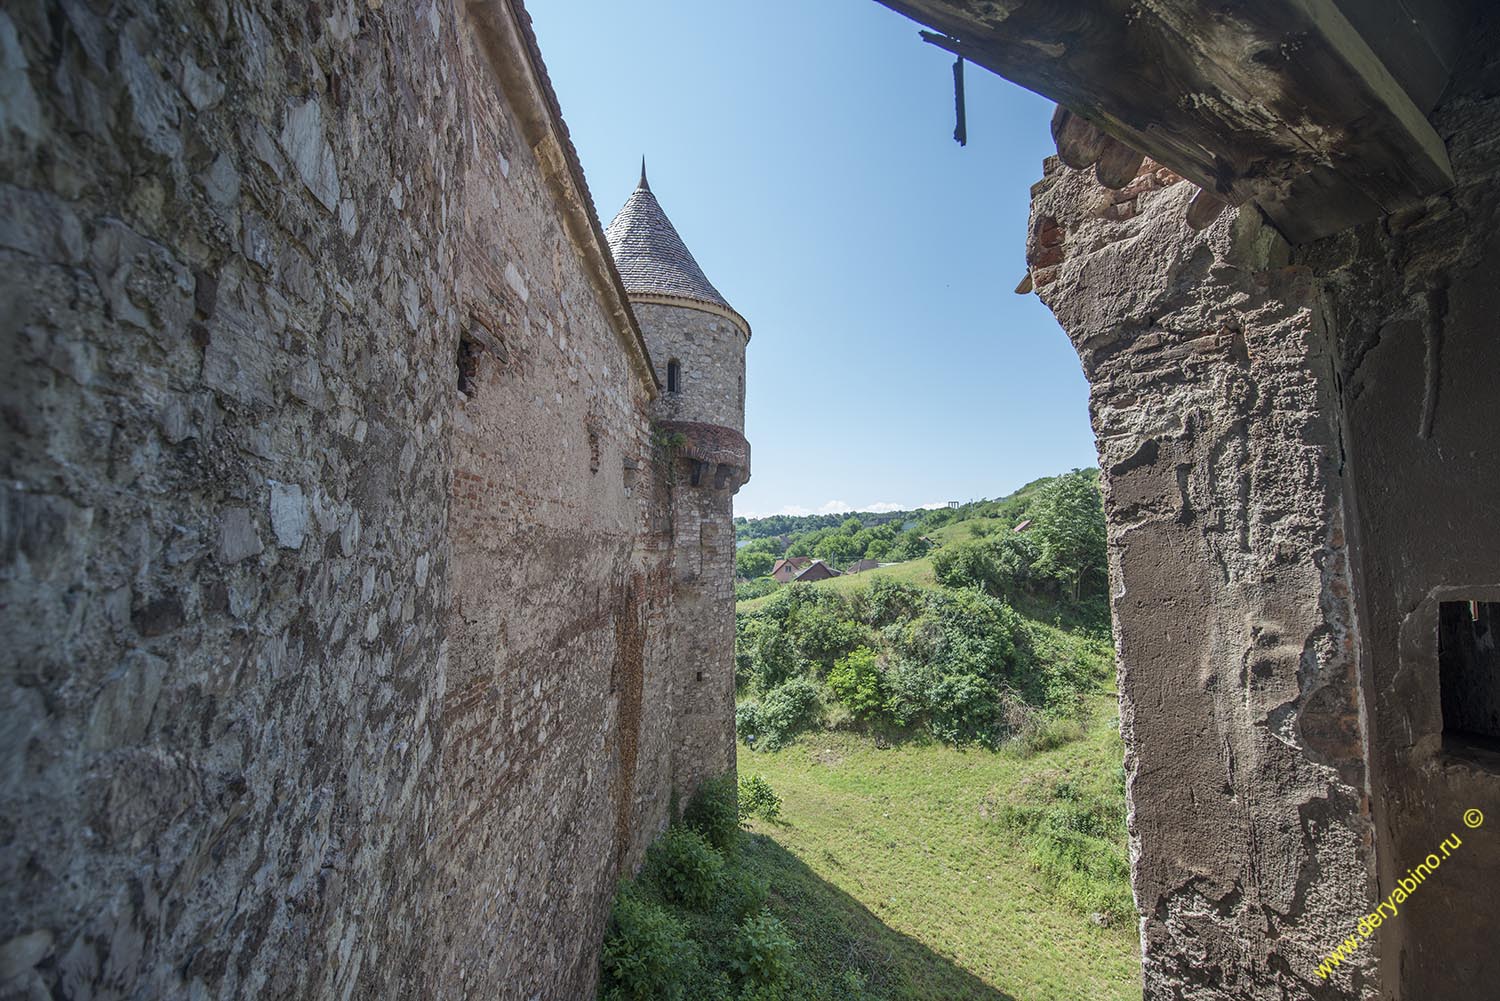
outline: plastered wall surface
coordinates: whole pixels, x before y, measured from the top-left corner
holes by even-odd
[[[1348,464],[1356,488],[1359,614],[1373,683],[1373,779],[1380,845],[1380,897],[1388,897],[1406,874],[1455,833],[1464,846],[1403,905],[1400,917],[1381,926],[1379,946],[1389,994],[1402,999],[1487,997],[1500,978],[1500,959],[1493,947],[1500,906],[1494,890],[1500,877],[1500,753],[1444,739],[1438,671],[1437,606],[1441,601],[1494,600],[1500,595],[1500,461],[1494,403],[1500,359],[1496,322],[1500,299],[1494,276],[1500,267],[1500,54],[1494,25],[1474,45],[1433,119],[1448,148],[1458,184],[1427,203],[1307,249],[1301,256],[1330,276],[1325,295],[1339,347],[1336,370],[1345,411]],[[1486,815],[1484,827],[1470,831],[1460,819],[1472,807]]]
[[[665,821],[674,773],[708,774],[679,760],[672,631],[677,625],[671,462],[653,448],[649,383],[597,275],[559,175],[557,146],[533,152],[540,107],[501,83],[523,73],[495,32],[503,3],[300,4],[136,2],[112,5],[19,3],[0,11],[0,265],[4,457],[0,504],[0,752],[0,946],[7,997],[174,998],[580,998],[592,990],[599,934],[614,883]],[[691,745],[707,762],[733,762],[732,746]]]
[[[1090,408],[1103,474],[1126,761],[1133,885],[1142,920],[1144,992],[1147,999],[1369,998],[1378,992],[1371,955],[1358,956],[1326,984],[1314,972],[1326,951],[1348,935],[1371,896],[1373,867],[1355,631],[1332,351],[1310,270],[1291,267],[1289,247],[1250,210],[1227,214],[1200,235],[1185,225],[1191,186],[1148,160],[1130,186],[1113,192],[1053,159],[1034,191],[1028,257],[1035,286],[1076,346],[1091,387]]]

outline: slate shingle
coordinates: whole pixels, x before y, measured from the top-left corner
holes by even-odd
[[[678,296],[729,308],[729,304],[707,279],[649,188],[643,163],[640,183],[609,225],[605,235],[626,290],[632,294]]]

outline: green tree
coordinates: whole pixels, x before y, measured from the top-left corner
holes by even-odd
[[[791,639],[775,622],[766,622],[756,631],[754,648],[751,658],[751,679],[757,691],[766,692],[801,673],[803,664]]]
[[[995,586],[998,573],[989,547],[980,544],[971,543],[948,546],[940,550],[933,558],[934,575],[938,582],[949,588],[976,587],[991,589]]]
[[[761,550],[752,549],[748,546],[736,552],[736,574],[743,579],[751,579],[769,574],[776,563],[776,558],[772,553]]]
[[[838,568],[843,567],[863,556],[863,549],[856,540],[855,535],[839,532],[826,534],[812,546],[812,555]]]
[[[1083,587],[1102,578],[1106,565],[1106,541],[1102,504],[1096,479],[1090,472],[1076,470],[1044,485],[1032,510],[1033,523],[1030,532],[1039,552],[1034,569],[1039,573],[1057,578],[1068,587],[1074,600],[1080,597]]]

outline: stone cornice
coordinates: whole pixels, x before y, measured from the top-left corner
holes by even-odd
[[[678,454],[695,461],[732,468],[737,473],[732,489],[736,489],[750,478],[750,445],[744,435],[732,428],[721,425],[698,422],[665,420],[658,422],[658,429],[668,435],[681,435]]]
[[[693,309],[723,317],[734,323],[748,343],[751,337],[751,328],[747,321],[736,311],[730,308],[692,298],[676,296],[649,294],[634,294],[629,297],[632,303],[642,304],[667,305]]]

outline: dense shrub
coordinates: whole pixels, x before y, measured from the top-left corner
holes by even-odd
[[[758,702],[745,702],[739,704],[736,708],[735,718],[737,737],[752,745],[762,738],[762,732],[760,708]]]
[[[658,892],[665,901],[696,910],[706,910],[713,899],[723,868],[723,859],[699,832],[673,825],[650,846],[642,872],[644,880]]]
[[[634,887],[626,886],[615,898],[601,956],[600,998],[604,1001],[677,1001],[685,998],[685,989],[696,965],[693,947],[681,922],[667,909],[646,899]]]
[[[1033,568],[1040,554],[1028,535],[1007,534],[985,538],[981,541],[951,546],[939,551],[933,558],[934,574],[939,583],[951,588],[978,588],[993,596],[1008,597],[1030,590],[1035,578]]]
[[[935,579],[941,584],[949,588],[987,587],[996,573],[989,557],[988,547],[978,543],[951,545],[935,554],[932,561]]]
[[[794,632],[797,652],[802,659],[821,669],[819,673],[826,673],[840,657],[844,656],[865,641],[865,631],[859,624],[841,617],[842,607],[825,605],[821,606],[805,606],[798,611],[789,628]]]
[[[735,597],[737,601],[750,600],[772,593],[783,585],[773,577],[767,576],[759,576],[749,580],[737,581],[735,585]]]
[[[931,695],[938,679],[937,671],[928,664],[913,660],[898,660],[886,676],[887,695],[885,705],[886,714],[895,725],[902,727],[914,726],[926,718],[931,706]]]
[[[1007,731],[1001,711],[999,693],[992,683],[974,674],[956,674],[943,677],[933,686],[930,696],[929,729],[938,739],[959,747],[976,742],[993,749],[1005,738]]]
[[[912,618],[919,613],[925,602],[924,591],[919,587],[882,577],[875,577],[863,591],[857,593],[856,602],[863,621],[874,627],[883,627]]]
[[[781,921],[765,909],[742,921],[734,944],[730,967],[752,987],[777,988],[784,984],[791,976],[794,944]],[[757,997],[780,997],[779,993],[763,993]]]
[[[767,780],[758,775],[740,776],[738,788],[738,820],[743,821],[752,817],[759,817],[767,822],[779,819],[782,802]]]
[[[806,678],[794,678],[765,693],[758,705],[747,704],[738,708],[736,716],[737,728],[742,736],[757,749],[772,750],[783,746],[799,733],[817,722],[820,714],[820,707],[817,687]]]
[[[860,646],[836,662],[828,677],[828,687],[837,699],[849,708],[850,712],[857,718],[870,719],[878,717],[884,708],[885,697],[883,680],[875,652],[868,648]]]
[[[764,621],[759,624],[756,633],[751,661],[751,686],[758,692],[768,692],[801,673],[802,662],[790,635],[776,621]]]
[[[688,828],[702,835],[708,843],[721,852],[732,853],[737,845],[739,834],[738,784],[734,772],[702,780],[684,809],[683,822]]]

